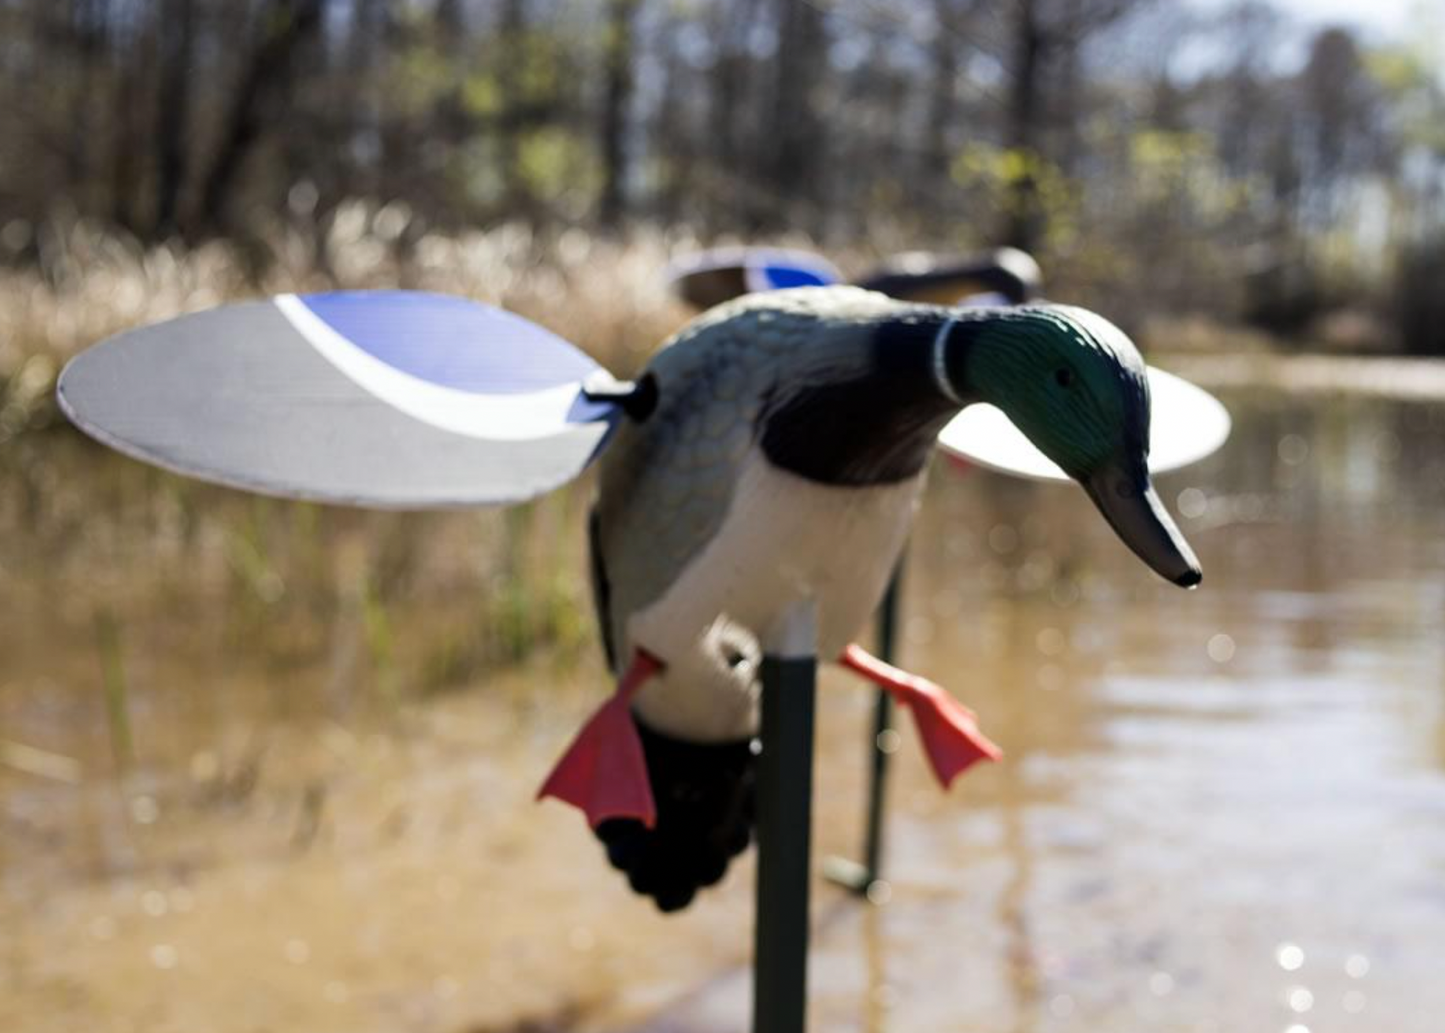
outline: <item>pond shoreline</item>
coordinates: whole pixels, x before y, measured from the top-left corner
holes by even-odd
[[[1267,390],[1299,395],[1316,394],[1350,394],[1410,401],[1445,400],[1445,359],[1426,358],[1255,353],[1205,354],[1152,351],[1150,357],[1160,359],[1162,367],[1212,390]]]

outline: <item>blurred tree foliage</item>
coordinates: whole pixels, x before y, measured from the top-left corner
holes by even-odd
[[[1445,96],[1437,54],[1442,26],[1421,24],[1410,44],[1383,49],[1337,26],[1303,34],[1264,2],[1198,9],[1176,0],[275,0],[0,0],[0,258],[34,261],[47,223],[79,217],[119,228],[143,243],[223,237],[262,243],[279,227],[310,229],[323,265],[327,222],[346,200],[364,197],[408,213],[399,247],[430,231],[511,221],[620,231],[640,223],[685,227],[703,236],[797,232],[829,245],[887,249],[1011,243],[1037,250],[1072,294],[1130,318],[1168,309],[1247,319],[1283,333],[1310,333],[1330,311],[1349,308],[1392,319],[1404,349],[1445,353],[1436,289],[1445,254]]]

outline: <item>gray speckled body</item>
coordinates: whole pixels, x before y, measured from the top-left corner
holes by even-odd
[[[752,731],[758,641],[772,612],[807,594],[819,602],[820,648],[825,656],[844,645],[876,603],[911,521],[923,474],[877,488],[821,485],[772,467],[759,450],[759,416],[800,387],[867,376],[877,324],[898,318],[904,307],[882,295],[848,288],[821,288],[751,296],[717,308],[684,330],[657,354],[647,370],[658,381],[659,406],[644,422],[624,422],[601,462],[594,542],[594,575],[606,581],[599,613],[620,673],[639,646],[659,657],[668,668],[638,696],[637,710],[653,727],[692,740],[735,738]]]

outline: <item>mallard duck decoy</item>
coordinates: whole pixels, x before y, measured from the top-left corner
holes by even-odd
[[[1124,541],[1159,574],[1187,588],[1199,582],[1199,566],[1151,488],[1146,463],[1151,403],[1143,363],[1125,335],[1099,316],[1063,305],[962,309],[904,302],[847,286],[752,295],[704,314],[661,350],[635,384],[620,383],[567,343],[516,316],[457,298],[408,292],[344,292],[234,305],[126,333],[75,358],[59,379],[60,405],[84,430],[131,455],[194,476],[281,496],[400,508],[508,503],[551,490],[602,456],[598,498],[589,523],[598,613],[617,687],[542,788],[581,808],[635,888],[668,910],[682,907],[749,843],[758,644],[783,609],[805,597],[817,605],[820,652],[895,690],[914,712],[934,772],[945,785],[968,765],[995,753],[966,710],[935,685],[882,665],[848,643],[877,602],[918,505],[928,458],[940,429],[970,400],[990,401],[1087,492]]]
[[[903,300],[977,306],[1019,304],[1039,297],[1043,274],[1032,257],[1016,249],[1002,248],[965,257],[913,252],[891,256],[858,281],[858,285]],[[669,286],[680,299],[702,309],[753,291],[784,288],[809,277],[841,282],[841,274],[812,253],[793,250],[781,252],[765,247],[730,247],[696,253],[674,260],[667,269]],[[872,754],[868,822],[864,845],[865,865],[855,865],[837,858],[829,862],[830,876],[860,894],[877,878],[881,853],[883,781],[886,777],[887,757],[876,745]],[[882,655],[874,664],[891,660],[897,636],[900,567],[893,575],[878,614],[877,633]],[[891,727],[894,697],[880,687],[874,714],[875,740]],[[973,441],[971,433],[960,439],[956,433],[940,441],[960,469],[969,466],[962,454]],[[862,656],[861,647],[852,646],[844,656]],[[896,679],[912,676],[887,666]],[[998,751],[980,738],[992,758]],[[866,676],[868,669],[854,668]]]
[[[683,906],[748,844],[759,639],[800,598],[812,598],[819,612],[819,652],[896,689],[915,710],[931,762],[942,783],[993,751],[965,710],[932,685],[882,668],[850,643],[878,602],[908,532],[937,434],[967,401],[986,400],[1000,407],[1039,447],[1081,484],[1122,539],[1159,574],[1186,588],[1200,582],[1199,565],[1152,490],[1146,466],[1150,400],[1142,360],[1125,335],[1096,314],[1060,305],[962,309],[903,303],[855,288],[833,287],[751,295],[705,314],[660,351],[642,378],[657,402],[645,419],[624,422],[600,463],[599,494],[590,525],[599,618],[619,687],[542,789],[583,809],[616,866],[666,911]]]
[[[900,299],[977,307],[1022,304],[1041,299],[1043,276],[1037,262],[1025,252],[1006,247],[967,256],[948,256],[918,251],[892,256],[858,281],[858,285]],[[1214,452],[1228,436],[1231,421],[1225,408],[1206,391],[1151,366],[1147,369],[1152,405],[1149,469],[1155,472],[1189,464]],[[966,406],[939,434],[939,444],[960,470],[981,466],[1012,475],[1041,480],[1067,480],[1068,476],[1030,443],[1001,410],[983,402]],[[669,283],[682,300],[701,304],[700,286],[707,285],[706,301],[717,303],[750,290],[777,289],[784,275],[721,278],[698,275],[701,270],[775,269],[793,260],[802,276],[819,266],[801,264],[809,253],[733,248],[692,255],[671,265]],[[882,829],[882,795],[888,756],[876,748],[872,755],[868,820],[861,865],[835,857],[829,864],[829,876],[856,892],[864,892],[879,875]],[[878,639],[888,660],[897,637],[898,573],[894,576],[878,615]],[[892,699],[881,689],[873,721],[875,736],[891,726]]]

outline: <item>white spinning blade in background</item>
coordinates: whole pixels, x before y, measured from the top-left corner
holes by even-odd
[[[1231,420],[1226,407],[1207,391],[1172,374],[1150,367],[1148,373],[1151,402],[1149,469],[1155,473],[1177,469],[1207,457],[1224,444],[1231,430]],[[940,432],[939,445],[949,453],[989,469],[1031,479],[1055,481],[1069,480],[1066,474],[1033,445],[1000,409],[988,404],[977,403],[967,407]]]
[[[620,413],[615,405],[586,399],[581,385],[603,373],[597,364],[563,339],[509,312],[453,296],[403,291],[365,291],[294,295],[228,306],[120,334],[77,356],[62,373],[57,390],[63,410],[83,430],[122,452],[180,473],[266,494],[377,507],[424,509],[517,502],[543,493],[575,477],[600,450]]]

